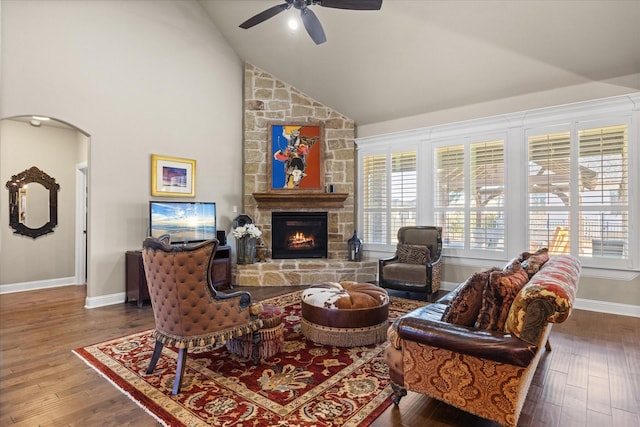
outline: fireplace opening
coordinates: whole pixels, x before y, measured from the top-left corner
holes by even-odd
[[[272,212],[272,259],[308,258],[326,258],[328,249],[327,212]]]

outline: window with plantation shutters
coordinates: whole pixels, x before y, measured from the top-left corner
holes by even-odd
[[[383,244],[387,244],[387,193],[387,156],[383,154],[381,155],[372,155],[364,157],[362,164],[363,173],[361,189],[362,197],[363,223],[361,226],[361,236],[366,242]]]
[[[389,226],[391,242],[396,242],[397,232],[400,227],[412,225],[416,225],[416,201],[417,197],[416,152],[406,152],[392,153],[391,157],[390,192],[390,228]]]
[[[463,265],[476,267],[485,260],[492,260],[494,266],[522,252],[548,248],[552,255],[567,253],[578,257],[584,267],[592,268],[605,277],[631,278],[640,271],[640,164],[640,93],[623,96],[545,108],[366,137],[358,139],[358,233],[362,230],[365,249],[373,259],[391,255],[396,249],[396,236],[399,226],[415,224],[442,226],[444,264],[451,259]]]
[[[629,232],[628,167],[627,125],[579,129],[575,132],[569,131],[530,136],[528,140],[528,205],[529,219],[528,236],[531,250],[547,246],[552,254],[571,253],[584,257],[626,258]]]
[[[579,211],[578,224],[578,242],[580,255],[585,256],[627,259],[629,229],[628,218],[629,213],[628,184],[628,158],[627,125],[582,130],[578,132],[579,147],[578,166],[579,173],[578,194]]]
[[[442,146],[434,150],[436,177],[434,184],[434,204],[435,222],[443,227],[443,239],[445,247],[467,250],[500,251],[504,250],[504,171],[505,167],[504,156],[504,140]]]
[[[417,196],[416,151],[402,151],[379,154],[364,155],[362,159],[362,215],[361,236],[365,242],[375,244],[395,244],[397,240],[397,230],[404,225],[416,225],[416,200]]]
[[[559,132],[559,133],[531,136],[528,141],[528,203],[529,221],[528,234],[531,250],[548,247],[552,253],[560,253],[567,252],[571,246],[568,237],[570,194],[571,132]]]
[[[470,240],[471,248],[496,251],[504,251],[504,190],[505,186],[504,177],[505,164],[504,159],[504,140],[471,144],[470,151],[470,189],[469,194],[470,216],[469,220],[470,226]]]
[[[466,220],[465,213],[465,164],[464,145],[453,145],[436,148],[434,157],[436,174],[434,184],[435,199],[434,203],[435,223],[443,227],[443,246],[464,248],[465,238],[465,224]]]

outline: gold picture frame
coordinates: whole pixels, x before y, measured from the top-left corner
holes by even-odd
[[[181,197],[195,197],[196,165],[196,161],[188,159],[158,155],[151,155],[151,196]]]

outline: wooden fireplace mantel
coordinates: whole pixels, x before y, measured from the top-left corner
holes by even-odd
[[[344,208],[344,202],[350,194],[346,193],[320,193],[299,191],[291,192],[255,193],[252,194],[260,208],[299,208],[303,207],[316,208]]]

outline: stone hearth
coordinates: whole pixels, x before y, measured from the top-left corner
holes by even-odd
[[[268,262],[243,265],[234,265],[232,271],[232,284],[243,286],[268,286],[297,285],[308,285],[325,282],[336,282],[345,281],[368,282],[376,280],[377,270],[377,261],[354,262],[326,259],[284,259],[282,260],[268,260]]]

